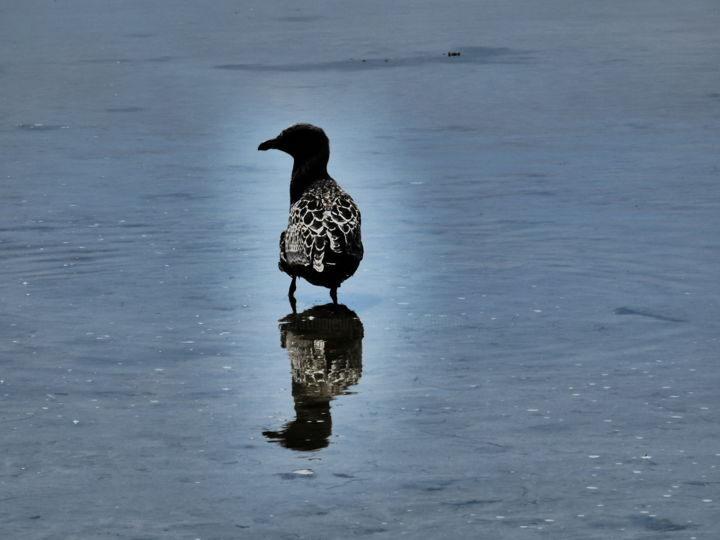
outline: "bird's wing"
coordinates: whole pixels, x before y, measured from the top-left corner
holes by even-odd
[[[340,192],[326,207],[326,211],[324,215],[324,223],[327,230],[331,250],[336,253],[343,253],[361,260],[363,253],[361,238],[361,215],[353,199],[346,192]]]
[[[312,266],[315,271],[322,272],[325,266],[325,257],[328,250],[338,254],[347,254],[358,259],[362,259],[362,245],[360,235],[360,213],[351,197],[343,192],[334,191],[321,196],[303,197],[291,207],[288,226],[281,251],[281,257],[291,266]]]

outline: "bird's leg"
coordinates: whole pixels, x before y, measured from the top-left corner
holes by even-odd
[[[288,295],[289,300],[292,310],[293,313],[296,313],[296,300],[294,296],[294,293],[296,289],[296,276],[292,276],[292,280],[289,288]]]
[[[337,304],[337,287],[332,287],[330,290],[330,295],[333,301],[333,304]]]

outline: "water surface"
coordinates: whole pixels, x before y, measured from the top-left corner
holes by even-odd
[[[73,1],[13,3],[0,7],[0,144],[4,151],[0,173],[0,421],[2,436],[0,529],[6,538],[398,538],[716,538],[719,496],[718,367],[720,249],[718,13],[714,2],[603,2],[412,3],[298,6],[289,2],[126,2],[113,4]],[[277,271],[277,241],[287,219],[289,158],[281,153],[257,153],[257,145],[297,120],[324,126],[333,144],[329,170],[361,206],[366,256],[357,274],[338,291],[343,308],[327,311],[328,291],[299,283],[297,317],[288,316],[287,277]]]

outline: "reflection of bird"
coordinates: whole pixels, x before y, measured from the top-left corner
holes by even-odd
[[[363,256],[363,246],[361,240],[361,216],[355,202],[328,174],[327,165],[329,158],[329,141],[323,130],[310,124],[295,124],[286,129],[277,137],[259,144],[258,150],[278,149],[290,154],[294,159],[290,187],[290,205],[288,227],[280,236],[280,269],[292,277],[288,294],[293,311],[295,307],[294,293],[298,276],[315,285],[329,288],[333,303],[337,304],[337,289],[342,282],[354,274]]]
[[[295,404],[296,419],[286,424],[281,431],[267,431],[263,433],[271,441],[292,449],[307,451],[326,447],[332,430],[330,403],[334,396],[346,393],[347,388],[358,383],[362,372],[362,348],[363,326],[356,314],[343,305],[328,304],[314,307],[299,314],[291,314],[280,320],[281,346],[289,351],[292,374],[292,393]]]

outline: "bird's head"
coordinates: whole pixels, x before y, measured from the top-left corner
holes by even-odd
[[[324,131],[320,128],[310,124],[304,123],[299,123],[291,126],[282,131],[276,138],[265,141],[258,146],[258,150],[278,149],[287,153],[297,160],[309,160],[320,156],[329,157],[329,141]]]

